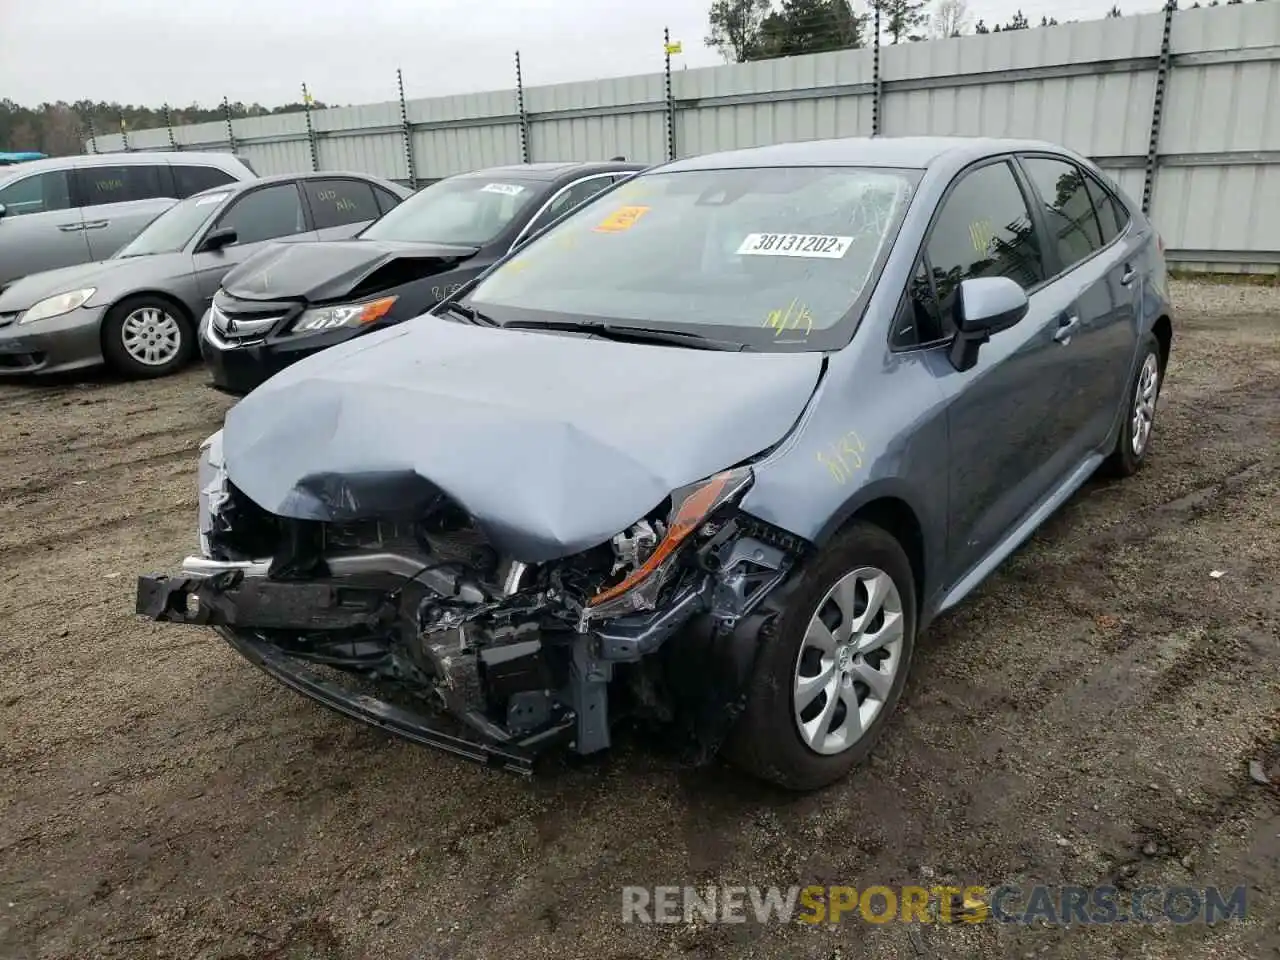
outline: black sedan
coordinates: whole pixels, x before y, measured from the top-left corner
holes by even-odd
[[[505,166],[449,177],[419,191],[350,240],[296,243],[265,249],[227,274],[201,324],[200,347],[216,388],[242,395],[298,359],[361,334],[418,316],[471,280],[528,237],[603,190],[645,168],[643,164],[615,160],[607,162],[542,163]]]

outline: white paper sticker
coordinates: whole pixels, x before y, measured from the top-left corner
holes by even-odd
[[[226,199],[229,193],[214,194],[197,199],[195,206],[200,206],[218,203]]]
[[[853,241],[853,237],[783,233],[754,233],[748,235],[737,250],[737,255],[754,255],[837,259],[843,257]]]
[[[525,188],[521,185],[502,183],[490,183],[481,188],[482,192],[496,193],[509,196],[514,196],[523,192]]]

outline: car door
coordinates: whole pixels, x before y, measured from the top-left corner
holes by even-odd
[[[1067,385],[1064,400],[1053,413],[1062,420],[1061,431],[1071,433],[1071,457],[1080,461],[1105,443],[1115,419],[1128,378],[1128,367],[1136,347],[1133,282],[1137,276],[1121,245],[1106,241],[1083,168],[1067,159],[1050,155],[1022,155],[1018,160],[1031,186],[1050,249],[1047,258],[1056,261],[1056,270],[1040,295],[1058,315],[1059,328],[1055,333],[1060,373]]]
[[[584,203],[613,184],[615,175],[611,173],[589,175],[571,182],[563,186],[550,196],[517,235],[512,247],[545,227],[563,215]]]
[[[352,237],[380,215],[379,206],[371,185],[367,182],[351,178],[309,178],[300,181],[305,199],[309,207],[316,232],[320,240],[341,239]]]
[[[70,178],[68,170],[44,170],[18,179],[0,188],[0,204],[5,208],[0,220],[0,288],[28,274],[89,262],[91,255],[80,212],[73,204],[70,192]]]
[[[163,163],[135,163],[114,165],[94,165],[74,168],[72,175],[76,194],[81,204],[85,231],[93,261],[105,260],[140,233],[142,229],[176,201],[168,165]]]
[[[253,188],[236,197],[205,230],[204,235],[222,228],[233,228],[237,234],[236,242],[215,250],[202,250],[198,240],[195,247],[194,270],[203,304],[207,307],[228,271],[271,243],[280,242],[293,242],[318,239],[317,233],[311,228],[297,183],[291,180]]]
[[[1045,273],[1040,237],[1023,187],[1007,157],[969,168],[952,183],[932,222],[913,283],[908,323],[923,327],[918,336],[940,345],[929,351],[929,361],[946,398],[948,433],[948,571],[952,584],[975,567],[1051,488],[1060,470],[1059,451],[1064,441],[1059,420],[1050,416],[1061,399],[1055,331],[1056,312],[1041,295]],[[950,363],[948,346],[955,332],[951,319],[962,280],[996,276],[1011,277],[1027,291],[1030,307],[1022,321],[981,345],[975,366],[961,372]]]

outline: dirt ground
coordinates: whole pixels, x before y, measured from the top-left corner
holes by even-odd
[[[1280,791],[1250,779],[1254,759],[1280,784],[1280,301],[1274,289],[1217,293],[1180,283],[1173,359],[1148,468],[1127,482],[1090,484],[974,596],[923,638],[901,708],[872,760],[844,783],[814,796],[783,796],[720,767],[686,771],[654,744],[632,736],[604,763],[559,768],[532,783],[389,738],[286,691],[201,628],[148,625],[132,613],[135,574],[173,569],[194,546],[197,443],[217,427],[229,402],[205,387],[200,370],[143,386],[112,381],[0,385],[0,950],[4,958],[166,957],[277,960],[310,958],[655,957],[941,958],[1010,957],[1254,958],[1280,955]],[[623,925],[620,888],[628,884],[1027,884],[1247,886],[1249,919],[1213,925],[1050,928],[1013,925]]]

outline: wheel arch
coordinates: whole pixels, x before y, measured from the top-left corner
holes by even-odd
[[[1160,351],[1161,374],[1167,370],[1168,363],[1171,351],[1173,332],[1171,319],[1168,314],[1161,314],[1152,325],[1152,332],[1159,343]]]
[[[103,313],[104,318],[122,304],[130,300],[147,297],[155,298],[166,302],[177,310],[185,320],[193,324],[197,321],[193,309],[179,297],[170,291],[156,288],[144,288],[129,291],[114,297]]]
[[[892,480],[884,480],[867,485],[845,503],[815,540],[815,545],[821,548],[856,522],[868,522],[883,529],[897,540],[907,555],[915,583],[917,614],[922,611],[931,586],[935,579],[931,564],[935,563],[941,553],[941,544],[926,534],[930,521],[915,505],[916,501],[903,484]]]

